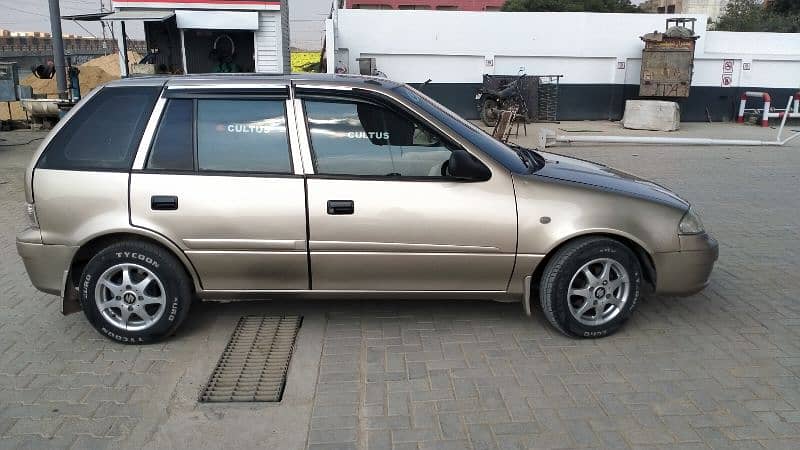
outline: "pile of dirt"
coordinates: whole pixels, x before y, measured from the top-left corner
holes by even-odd
[[[116,53],[93,59],[80,66],[81,70],[86,67],[95,67],[103,70],[115,78],[120,78],[120,66],[118,54]],[[129,51],[128,56],[129,63],[132,64],[138,63],[142,59],[141,55],[135,52]]]
[[[114,76],[102,69],[98,67],[86,65],[79,66],[80,71],[79,78],[80,82],[81,94],[84,95],[99,85],[114,79],[118,79],[120,76]],[[43,94],[49,96],[57,94],[57,83],[55,77],[51,79],[37,79],[34,75],[30,75],[20,82],[22,84],[32,86],[34,94]]]
[[[112,80],[120,78],[119,55],[115,53],[93,59],[79,66],[80,72],[79,78],[81,94],[85,95],[98,86]],[[32,74],[20,81],[20,84],[32,86],[34,94],[44,95],[50,98],[55,98],[57,94],[57,84],[56,79],[39,79]],[[27,118],[19,102],[11,102],[11,118],[21,120]],[[129,61],[134,64],[142,58],[137,52],[128,52]],[[5,120],[9,119],[8,107],[0,106],[0,119]]]

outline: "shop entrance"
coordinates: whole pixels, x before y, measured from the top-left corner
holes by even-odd
[[[254,35],[253,31],[228,30],[183,29],[187,73],[232,73],[255,72],[254,45]]]

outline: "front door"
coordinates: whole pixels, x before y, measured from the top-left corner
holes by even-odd
[[[204,290],[295,290],[308,288],[308,271],[305,208],[305,191],[303,175],[294,171],[287,136],[286,99],[285,90],[283,95],[270,94],[241,97],[203,93],[194,97],[187,94],[168,98],[147,159],[142,170],[134,170],[131,177],[130,198],[132,224],[160,233],[182,248],[198,273]]]
[[[497,176],[485,181],[456,180],[443,174],[442,165],[459,145],[442,136],[400,106],[381,99],[333,98],[310,94],[303,96],[314,174],[308,176],[309,241],[313,290],[426,291],[505,291],[513,268],[516,246],[516,207],[510,177]]]

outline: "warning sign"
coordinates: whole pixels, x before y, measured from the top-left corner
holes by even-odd
[[[734,60],[724,60],[723,63],[723,74],[733,74],[733,73],[735,62]]]
[[[726,87],[731,86],[733,82],[732,77],[732,75],[726,74],[722,76],[721,86]]]

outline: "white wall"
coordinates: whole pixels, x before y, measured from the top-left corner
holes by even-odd
[[[431,78],[436,83],[480,83],[483,74],[516,74],[520,69],[529,74],[564,74],[563,83],[578,84],[638,84],[643,43],[638,37],[654,30],[664,31],[665,19],[675,15],[641,14],[554,13],[512,13],[492,12],[337,10],[335,19],[328,22],[328,35],[334,33],[336,50],[348,60],[350,73],[358,73],[357,57],[375,57],[378,69],[397,81],[417,83]],[[696,31],[698,35],[693,86],[722,86],[724,60],[734,60],[733,85],[800,88],[800,34],[709,32],[705,30],[707,15],[688,15],[697,19]],[[743,71],[744,63],[750,64],[750,70]],[[618,68],[618,63],[625,63],[625,69]]]
[[[768,56],[772,59],[787,59],[796,60],[800,59],[800,33],[770,33],[714,31],[707,33],[704,51],[706,55],[723,54],[736,54],[753,56],[760,55]]]
[[[255,54],[256,72],[263,73],[283,73],[291,69],[285,68],[286,62],[286,58],[284,46],[284,36],[282,32],[282,13],[279,11],[259,11],[259,28],[255,33]]]

